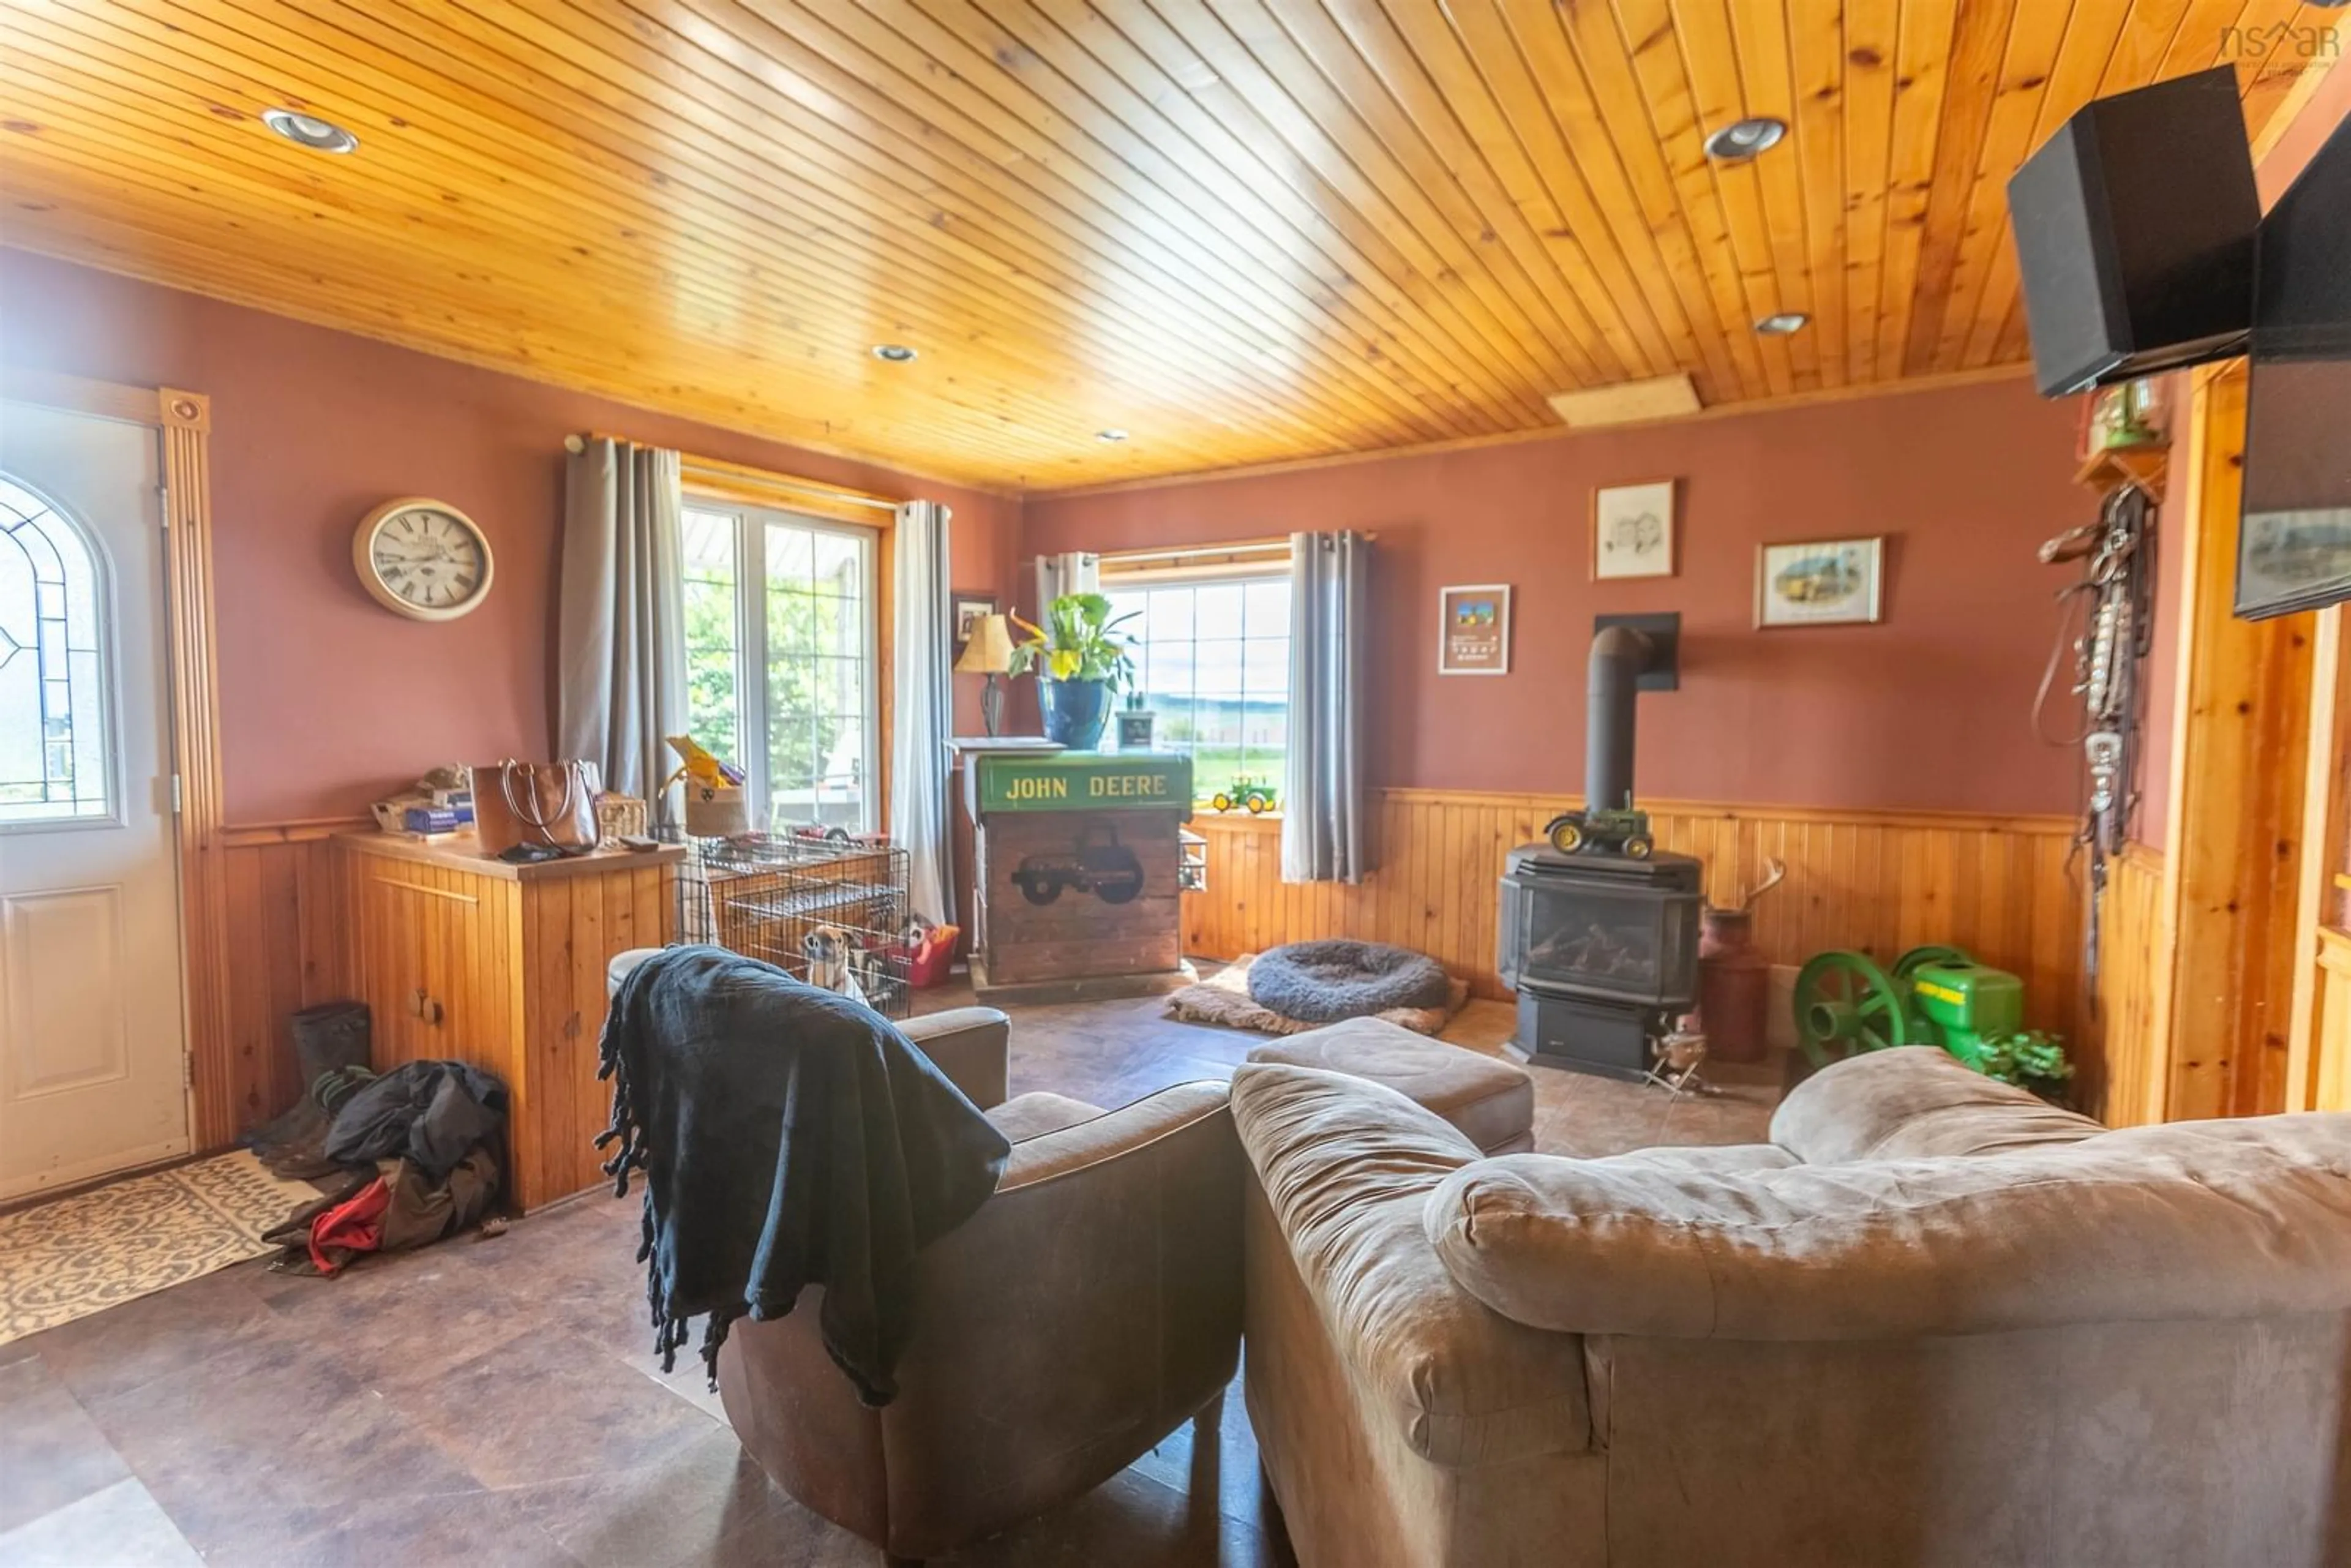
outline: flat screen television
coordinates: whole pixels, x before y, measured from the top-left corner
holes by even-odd
[[[2323,606],[2351,597],[2351,121],[2339,128],[2263,220],[2257,237],[2247,441],[2235,612],[2252,620]]]

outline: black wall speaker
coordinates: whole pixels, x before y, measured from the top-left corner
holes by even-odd
[[[2261,210],[2234,70],[2222,67],[2092,102],[2067,121],[2010,182],[2009,193],[2038,383],[2043,395],[2055,396],[2241,352],[2251,324],[2254,245]]]

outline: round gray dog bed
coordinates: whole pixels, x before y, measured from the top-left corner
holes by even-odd
[[[1396,946],[1343,939],[1329,939],[1291,944],[1269,950],[1257,958],[1247,975],[1250,998],[1277,1014],[1313,1023],[1330,1023],[1399,1009],[1443,1008],[1448,1000],[1448,977],[1435,959]]]

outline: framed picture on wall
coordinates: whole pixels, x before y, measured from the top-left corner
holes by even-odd
[[[1600,487],[1593,493],[1592,578],[1600,580],[1672,577],[1677,572],[1677,480],[1664,480]]]
[[[1761,545],[1758,553],[1755,620],[1758,629],[1810,625],[1875,623],[1881,621],[1885,538],[1881,537]]]
[[[1508,585],[1448,586],[1440,590],[1440,643],[1438,667],[1439,674],[1501,675],[1509,673],[1510,589]]]
[[[958,591],[952,594],[955,644],[959,649],[970,639],[975,622],[983,616],[998,612],[998,601],[996,596]]]

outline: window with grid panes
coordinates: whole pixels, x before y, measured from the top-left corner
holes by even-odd
[[[1159,749],[1186,752],[1194,758],[1195,799],[1207,802],[1244,777],[1280,788],[1288,742],[1290,581],[1287,571],[1175,582],[1122,584],[1108,575],[1102,585],[1117,616],[1139,612],[1121,628],[1133,638],[1142,706],[1156,713],[1155,743]]]
[[[745,768],[754,821],[776,830],[811,822],[864,831],[879,827],[875,594],[876,537],[872,529],[689,495],[684,516],[684,594],[691,732],[701,745]]]

